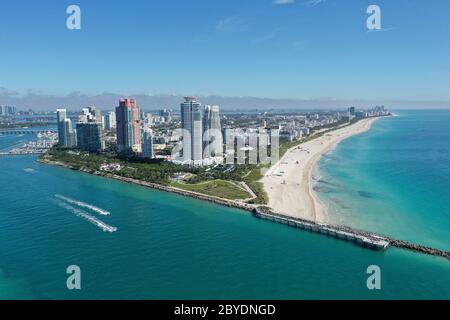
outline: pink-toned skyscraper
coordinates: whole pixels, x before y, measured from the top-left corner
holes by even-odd
[[[131,151],[137,153],[141,153],[142,151],[141,137],[140,118],[140,110],[137,104],[135,99],[129,98],[120,99],[118,108],[116,106],[117,139],[117,143],[119,152],[127,151]]]

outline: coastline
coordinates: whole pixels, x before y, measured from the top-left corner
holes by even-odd
[[[178,194],[183,196],[210,202],[220,205],[240,209],[251,212],[255,211],[255,206],[244,202],[226,199],[218,197],[178,188],[155,183],[148,182],[136,179],[124,177],[110,173],[104,172],[84,170],[80,170],[62,162],[45,160],[41,159],[37,161],[42,164],[57,166],[79,172],[82,172],[104,178],[111,179],[127,183],[141,186],[165,192]]]
[[[313,172],[316,165],[322,156],[332,150],[342,141],[352,136],[368,131],[379,117],[373,118],[363,119],[351,125],[340,128],[289,149],[281,159],[267,171],[262,181],[269,198],[269,207],[276,212],[292,217],[322,223],[329,223],[326,209],[313,189]]]

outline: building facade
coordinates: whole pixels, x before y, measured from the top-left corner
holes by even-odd
[[[77,147],[82,150],[93,152],[102,152],[105,148],[105,144],[103,134],[102,116],[100,110],[94,107],[87,108],[83,108],[81,113],[79,116],[77,126],[76,124]]]
[[[103,131],[102,124],[98,122],[87,122],[83,123],[77,123],[76,128],[77,126],[77,147],[82,150],[93,152],[102,152],[105,148],[105,143],[103,137]]]
[[[142,149],[141,140],[140,116],[140,112],[135,99],[126,98],[119,101],[119,105],[116,109],[116,123],[117,139],[118,151],[121,152],[125,151],[137,153],[141,153]]]
[[[154,158],[153,141],[153,134],[151,130],[147,130],[143,132],[142,141],[142,157],[152,159]]]
[[[195,97],[185,97],[185,101],[181,105],[181,118],[183,133],[183,161],[202,161],[203,157],[203,140],[202,117],[201,105]]]
[[[67,116],[67,109],[57,109],[57,117],[58,139],[58,145],[64,147],[76,147],[76,134],[73,129],[72,122]]]
[[[116,113],[114,112],[108,112],[108,113],[105,117],[105,129],[109,131],[115,131],[116,129]]]
[[[215,105],[213,106],[207,105],[204,107],[203,122],[203,143],[204,155],[211,156],[211,157],[220,156],[223,154],[223,138],[221,130],[220,111],[219,106]]]

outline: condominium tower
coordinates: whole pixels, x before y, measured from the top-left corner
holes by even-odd
[[[203,158],[203,141],[202,118],[202,114],[201,105],[195,97],[184,97],[185,101],[181,105],[181,118],[183,133],[183,161],[201,161]]]
[[[78,119],[77,128],[77,146],[79,149],[94,152],[99,152],[105,149],[105,142],[103,136],[103,128],[101,120],[101,111],[93,106],[88,108],[83,108],[81,113]]]
[[[223,139],[221,130],[221,126],[219,110],[219,106],[215,105],[214,106],[206,105],[204,106],[203,125],[203,132],[204,153],[208,156],[219,156],[223,154]]]
[[[65,147],[75,147],[76,143],[76,134],[73,129],[71,120],[67,117],[67,113],[66,109],[56,109],[57,117],[58,139],[58,145]]]
[[[140,112],[135,99],[126,98],[119,101],[119,105],[116,109],[116,121],[117,139],[118,151],[121,152],[125,151],[139,153],[142,151],[140,125]]]

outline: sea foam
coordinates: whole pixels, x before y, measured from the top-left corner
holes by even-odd
[[[62,208],[66,209],[67,211],[71,212],[77,216],[81,217],[100,228],[101,229],[105,232],[109,232],[112,233],[118,230],[116,229],[118,228],[109,225],[100,220],[84,211],[80,209],[74,207],[60,200],[55,200],[56,204]]]
[[[110,212],[103,209],[87,203],[69,198],[58,194],[56,194],[55,197],[68,203],[73,204],[79,207],[85,208],[90,210],[101,215],[106,216],[110,215]]]

